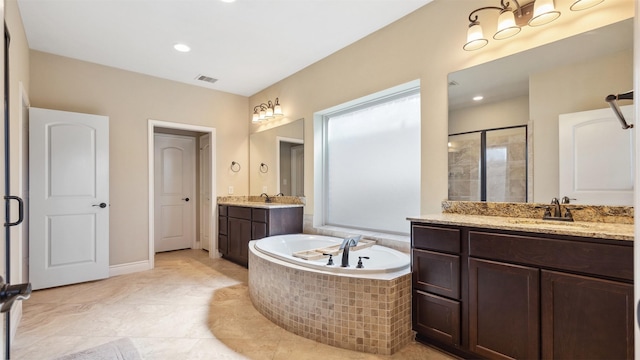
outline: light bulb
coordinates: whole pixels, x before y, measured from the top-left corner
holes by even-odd
[[[467,43],[463,47],[464,50],[469,51],[473,51],[482,48],[488,44],[488,40],[484,38],[483,32],[479,22],[474,22],[470,24],[467,35]]]
[[[559,17],[561,13],[555,10],[554,0],[536,0],[534,4],[534,8],[533,17],[529,20],[528,24],[531,26],[539,26],[547,24],[553,21]]]
[[[573,11],[578,11],[587,9],[597,5],[603,2],[605,0],[576,0],[569,8]]]
[[[499,40],[505,39],[513,36],[517,34],[521,31],[520,27],[516,25],[514,13],[508,8],[503,10],[499,16],[498,20],[498,24],[497,31],[492,38]]]

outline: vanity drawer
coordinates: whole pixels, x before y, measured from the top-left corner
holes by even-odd
[[[461,329],[460,302],[444,298],[417,290],[414,290],[412,300],[413,304],[413,328],[420,334],[451,345],[459,345],[461,337]]]
[[[469,231],[469,256],[538,266],[546,268],[559,269],[583,273],[629,280],[633,280],[633,247],[614,244],[609,244],[542,238],[529,236],[502,234],[478,231]]]
[[[219,216],[227,216],[227,206],[223,205],[219,205],[218,208],[218,212]]]
[[[460,229],[443,228],[421,225],[412,225],[412,235],[413,247],[423,249],[440,251],[452,253],[460,253],[461,251]]]
[[[254,221],[261,222],[265,222],[266,224],[268,217],[268,209],[254,208],[252,210],[252,220]]]
[[[219,234],[223,235],[227,235],[228,233],[228,226],[227,217],[222,216],[218,218],[218,230]]]
[[[252,240],[256,240],[261,239],[267,237],[267,231],[268,233],[267,225],[266,223],[258,222],[253,221],[255,222],[252,222]]]
[[[251,213],[252,209],[248,207],[243,207],[232,206],[228,207],[228,216],[230,217],[242,219],[251,220]]]
[[[460,256],[447,254],[437,253],[425,250],[413,249],[413,278],[414,288],[456,299],[460,299]]]

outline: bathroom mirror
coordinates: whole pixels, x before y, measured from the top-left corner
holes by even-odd
[[[629,19],[552,43],[449,74],[448,78],[449,134],[458,136],[449,140],[449,151],[455,151],[455,141],[461,135],[486,130],[526,126],[528,176],[525,185],[528,202],[548,202],[553,197],[559,197],[558,146],[558,116],[561,114],[608,108],[605,97],[610,94],[617,94],[633,89],[633,19]],[[451,161],[460,161],[461,155],[450,156],[449,182],[450,200],[457,200],[455,194],[461,187],[454,182],[468,177],[472,188],[478,180],[478,162],[463,169]],[[483,96],[482,101],[473,101],[475,96]],[[507,168],[505,173],[513,172],[512,168]],[[463,135],[467,138],[473,135]],[[480,199],[466,199],[476,201]]]
[[[296,121],[251,134],[250,139],[250,161],[249,165],[250,185],[250,195],[259,195],[264,192],[271,196],[280,193],[286,196],[304,196],[304,118]]]

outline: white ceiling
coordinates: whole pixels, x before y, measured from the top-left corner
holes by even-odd
[[[41,51],[236,94],[249,96],[335,52],[427,4],[433,0],[238,0],[233,3],[226,3],[219,0],[17,0],[30,48]],[[178,42],[188,44],[193,51],[180,54],[172,48]],[[199,74],[219,79],[215,84],[194,80]]]

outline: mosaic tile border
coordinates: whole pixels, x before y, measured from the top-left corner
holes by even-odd
[[[411,272],[391,280],[364,279],[302,270],[275,263],[256,254],[250,245],[249,258],[249,294],[255,308],[271,321],[290,332],[321,343],[352,350],[376,354],[391,355],[412,341],[414,335],[411,326]]]

